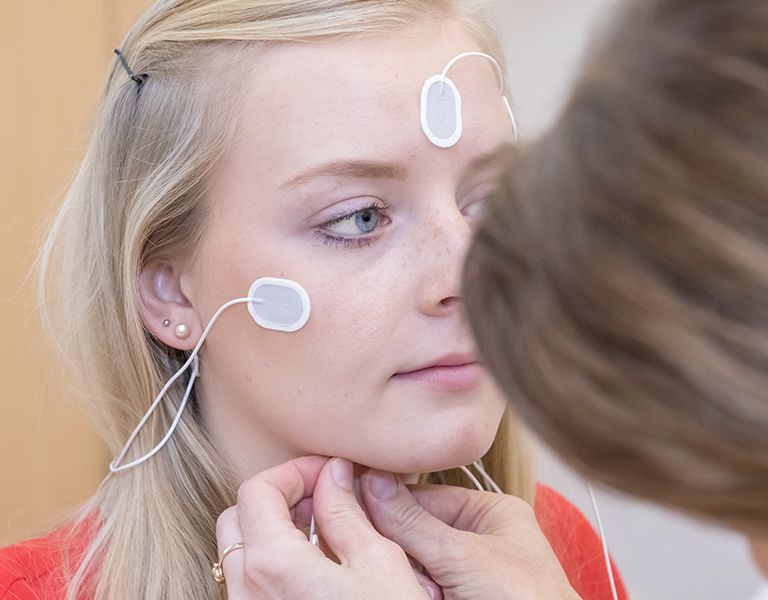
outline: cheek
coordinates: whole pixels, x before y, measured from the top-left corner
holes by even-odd
[[[393,322],[408,309],[397,293],[398,287],[385,279],[382,269],[342,269],[344,250],[339,250],[336,259],[325,261],[295,252],[286,252],[286,257],[260,254],[258,259],[227,261],[238,266],[217,274],[219,288],[247,290],[253,279],[264,276],[289,278],[300,284],[309,294],[311,307],[310,318],[302,329],[293,333],[272,332],[261,328],[251,319],[244,307],[231,308],[237,315],[229,315],[214,329],[209,340],[210,354],[243,401],[261,404],[263,400],[280,398],[279,404],[264,404],[264,409],[277,418],[314,418],[341,420],[362,411],[371,402],[364,400],[378,394],[384,378],[384,362],[391,362]]]

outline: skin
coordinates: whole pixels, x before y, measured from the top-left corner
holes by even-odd
[[[758,567],[768,579],[768,538],[756,536],[750,536],[748,538],[754,559]]]
[[[418,600],[426,598],[456,600],[579,600],[536,522],[530,505],[515,497],[446,486],[406,486],[395,475],[369,470],[362,477],[362,508],[353,492],[351,463],[340,458],[302,457],[263,472],[241,486],[238,504],[223,513],[217,523],[217,536],[220,554],[231,544],[242,540],[245,547],[228,555],[222,564],[230,600],[257,598],[299,599],[308,597],[343,600],[360,598]],[[306,521],[311,508],[322,527],[323,541],[339,560],[328,560],[295,526]],[[434,581],[414,578],[406,553],[424,567]]]
[[[462,315],[460,270],[476,218],[495,185],[492,170],[472,167],[514,136],[491,64],[481,59],[464,59],[450,72],[464,99],[465,133],[458,145],[446,151],[429,143],[419,122],[419,94],[424,81],[460,52],[482,49],[457,24],[425,22],[387,36],[343,39],[306,45],[288,44],[267,52],[258,51],[243,72],[244,84],[237,133],[211,185],[208,235],[194,257],[153,261],[142,275],[141,288],[146,326],[167,345],[191,350],[216,308],[230,299],[243,297],[254,280],[268,275],[296,280],[307,290],[313,306],[310,320],[302,330],[289,334],[265,330],[254,324],[244,305],[229,309],[217,322],[203,348],[198,393],[203,416],[212,438],[243,482],[273,465],[304,455],[342,456],[360,464],[398,473],[421,473],[466,464],[480,457],[491,445],[504,409],[503,399],[485,371],[466,389],[439,390],[419,382],[393,380],[394,374],[419,368],[451,353],[474,353],[474,345]],[[372,172],[343,173],[340,167],[326,167],[314,177],[300,177],[323,164],[360,161],[390,165]],[[176,323],[186,323],[193,333],[184,341],[172,333]],[[334,225],[327,222],[358,211],[357,215]],[[339,243],[323,236],[345,237]]]

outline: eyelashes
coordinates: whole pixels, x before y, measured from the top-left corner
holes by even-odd
[[[390,209],[390,206],[380,201],[374,201],[365,207],[342,215],[327,222],[315,229],[314,237],[323,241],[325,245],[329,246],[349,248],[354,247],[359,248],[369,246],[375,238],[374,232],[380,228],[382,220],[386,220],[385,212]],[[346,235],[333,231],[334,226],[370,226],[373,220],[373,227],[367,231],[361,231],[359,236],[353,232]]]
[[[314,233],[315,238],[321,239],[326,246],[340,247],[349,248],[354,247],[358,248],[370,246],[373,241],[373,237],[357,238],[347,238],[333,235],[323,231],[319,230]]]

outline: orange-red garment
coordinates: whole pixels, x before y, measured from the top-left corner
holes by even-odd
[[[547,486],[539,485],[534,504],[535,513],[539,524],[560,562],[573,588],[583,600],[613,600],[601,541],[598,535],[581,512],[565,498]],[[628,596],[618,571],[614,564],[613,571],[619,600],[627,600]]]
[[[576,507],[550,488],[539,485],[535,502],[535,512],[540,525],[562,565],[575,591],[585,600],[612,600],[611,592],[600,540],[589,523]],[[83,527],[74,540],[67,538],[63,529],[57,530],[47,536],[23,542],[0,550],[0,600],[63,600],[66,581],[63,571],[63,555],[69,555],[70,567],[75,566],[93,532],[93,528]],[[617,571],[614,569],[620,600],[627,600],[627,596]]]

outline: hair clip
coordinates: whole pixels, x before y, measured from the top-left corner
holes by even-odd
[[[124,55],[119,49],[115,49],[114,51],[131,80],[137,83],[139,89],[141,88],[148,78],[147,74],[136,75],[129,66],[127,61]]]

